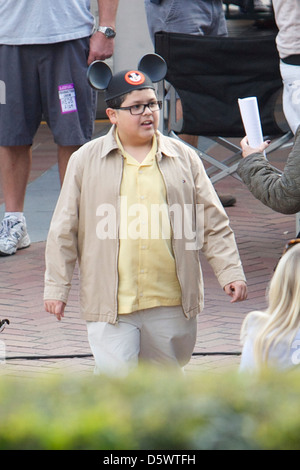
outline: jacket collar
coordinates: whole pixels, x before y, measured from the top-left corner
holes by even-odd
[[[158,150],[157,154],[160,161],[163,155],[169,157],[178,157],[178,149],[176,152],[176,147],[173,143],[173,140],[169,137],[164,136],[161,132],[157,131],[156,134],[158,146]],[[112,152],[116,151],[120,152],[119,147],[117,141],[115,137],[115,126],[114,124],[106,135],[103,144],[103,151],[101,157],[102,158],[106,157]]]
[[[103,145],[103,150],[101,154],[101,158],[107,157],[111,152],[115,151],[119,151],[118,143],[117,142],[115,136],[115,127],[113,124],[110,129],[108,133],[104,136]]]
[[[158,148],[158,159],[161,160],[162,156],[173,157],[178,157],[178,150],[174,144],[175,144],[175,140],[162,134],[161,132],[157,131],[156,136],[157,136]]]

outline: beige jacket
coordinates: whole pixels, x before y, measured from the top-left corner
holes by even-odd
[[[72,155],[50,227],[46,249],[46,266],[44,299],[60,300],[67,303],[74,268],[77,259],[80,267],[80,296],[81,316],[88,321],[106,321],[112,323],[117,322],[118,260],[118,233],[120,198],[120,188],[123,166],[123,160],[114,137],[114,127],[108,134],[84,145]],[[175,140],[158,133],[158,151],[156,156],[160,170],[165,182],[169,207],[177,210],[170,210],[170,219],[173,232],[172,242],[176,264],[177,274],[182,292],[182,306],[187,319],[196,316],[203,308],[203,284],[198,247],[192,247],[189,231],[183,229],[178,237],[178,207],[184,213],[185,208],[190,216],[190,222],[199,239],[198,245],[203,241],[202,250],[210,263],[219,282],[222,287],[231,282],[245,279],[233,232],[230,228],[228,219],[199,158],[189,147]],[[100,222],[103,229],[103,217],[105,212],[111,216],[106,238],[99,232]]]

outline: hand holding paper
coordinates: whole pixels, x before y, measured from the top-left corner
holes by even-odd
[[[262,145],[263,141],[263,136],[260,118],[258,106],[257,99],[256,97],[247,97],[249,98],[238,99],[238,102],[243,123],[246,135],[247,135],[249,146],[256,149]],[[265,151],[263,156],[266,156]]]

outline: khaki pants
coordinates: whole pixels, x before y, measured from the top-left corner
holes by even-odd
[[[143,310],[125,315],[120,315],[116,325],[103,322],[87,322],[88,338],[95,361],[95,373],[116,376],[126,376],[131,369],[137,366],[139,362],[149,362],[156,365],[162,365],[180,369],[189,362],[195,346],[197,330],[197,322],[196,318],[188,320],[184,315],[181,306],[173,307],[160,307]]]

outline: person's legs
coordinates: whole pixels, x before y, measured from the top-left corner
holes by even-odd
[[[6,146],[0,147],[0,169],[1,183],[5,205],[5,212],[10,214],[8,217],[14,221],[8,224],[6,219],[0,226],[0,255],[9,255],[14,254],[18,249],[30,246],[30,240],[28,235],[24,216],[20,217],[19,213],[23,213],[26,190],[30,174],[32,158],[31,146],[28,145],[24,146]],[[69,159],[72,153],[78,149],[78,146],[58,146],[58,166],[61,185],[62,184]]]
[[[60,147],[65,147],[66,151],[62,150],[64,154],[68,153],[67,147],[78,147],[91,140],[96,112],[96,93],[89,85],[86,78],[87,68],[87,58],[89,50],[89,38],[82,38],[82,39],[46,46],[44,53],[44,59],[39,66],[40,84],[40,90],[44,116],[50,128],[54,138],[55,143]]]
[[[184,314],[181,306],[171,307],[159,307],[141,311],[142,321],[140,354],[139,358],[141,362],[150,362],[156,365],[161,365],[178,368],[184,367],[189,361],[192,355],[196,341],[197,331],[197,318],[187,319]]]
[[[0,163],[1,183],[5,204],[5,216],[0,225],[0,255],[13,255],[18,249],[30,246],[30,241],[27,232],[25,219],[23,213],[26,189],[31,168],[31,146],[42,117],[42,112],[39,97],[39,83],[36,68],[38,56],[36,47],[0,45],[0,79],[5,85],[5,104],[0,105]]]
[[[135,315],[132,314],[128,315],[121,315],[117,324],[111,324],[104,322],[87,322],[88,338],[89,342],[95,361],[95,374],[104,374],[110,376],[126,376],[138,363],[138,358],[140,346],[140,332],[138,326],[134,321]]]
[[[28,247],[31,243],[27,233],[26,222],[23,213],[26,188],[28,182],[31,166],[31,146],[10,146],[12,147],[2,146],[0,150],[1,183],[4,197],[6,215],[0,226],[0,256],[13,255],[19,249]]]
[[[55,141],[58,146],[58,164],[60,180],[62,184],[69,159],[72,153],[91,139],[94,126],[94,121],[96,113],[96,93],[89,85],[86,79],[87,65],[87,59],[89,51],[89,38],[84,38],[72,41],[50,45],[44,48],[44,60],[39,64],[40,90],[44,116],[52,132]]]
[[[140,363],[158,366],[165,366],[180,369],[189,362],[194,349],[197,333],[197,318],[187,319],[184,315],[181,306],[176,307],[162,307],[152,308],[125,315],[119,315],[117,325],[101,322],[87,322],[88,338],[92,353],[95,359],[95,374],[103,374],[111,376],[125,376]]]
[[[80,147],[78,146],[58,146],[58,165],[60,181],[61,185],[62,185],[64,178],[69,159],[73,152],[74,152]]]
[[[23,212],[26,188],[31,170],[31,146],[13,146],[9,147],[5,146],[6,147],[0,147],[0,160],[1,182],[5,203],[6,212]]]

